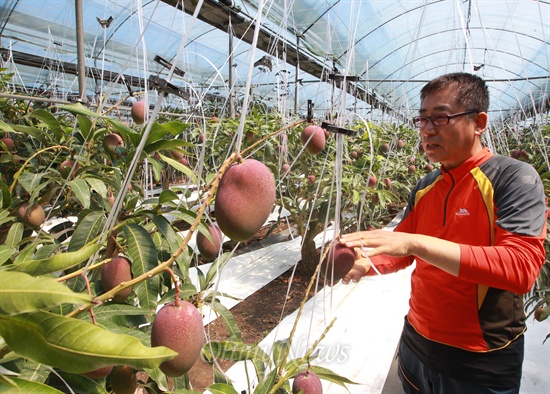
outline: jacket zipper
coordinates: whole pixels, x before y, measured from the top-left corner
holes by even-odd
[[[445,198],[444,204],[443,221],[442,225],[443,227],[446,225],[447,211],[447,206],[450,195],[450,194],[454,188],[454,186],[455,182],[453,177],[450,172],[449,172],[445,170],[445,171],[449,176],[451,180],[451,187],[447,194]]]

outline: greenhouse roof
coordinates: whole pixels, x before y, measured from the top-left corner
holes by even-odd
[[[86,67],[86,94],[93,101],[104,95],[119,100],[144,89],[151,74],[166,80],[188,93],[172,100],[184,108],[215,102],[223,108],[232,86],[237,101],[250,92],[251,99],[285,111],[305,113],[309,99],[318,111],[373,116],[386,115],[409,118],[419,109],[419,89],[429,80],[446,72],[465,71],[478,74],[488,82],[491,95],[490,115],[492,120],[518,121],[548,111],[550,73],[550,2],[527,0],[265,0],[185,0],[82,0],[83,50]],[[65,98],[78,92],[78,43],[76,0],[4,0],[0,6],[0,42],[3,66],[16,72],[14,82],[30,94],[52,94]]]

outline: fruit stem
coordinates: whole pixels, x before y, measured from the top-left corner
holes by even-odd
[[[178,281],[176,276],[172,269],[168,267],[164,268],[170,275],[174,284],[175,289],[174,302],[175,306],[179,308],[180,303],[180,299],[179,294],[180,296],[181,291],[178,285]]]

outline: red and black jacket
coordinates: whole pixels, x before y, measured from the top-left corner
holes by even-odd
[[[408,321],[417,333],[427,340],[471,352],[489,352],[505,348],[525,331],[525,315],[522,295],[531,289],[545,260],[544,240],[546,236],[547,204],[541,180],[534,168],[528,164],[508,157],[494,155],[486,148],[455,169],[447,171],[444,167],[427,175],[415,186],[402,219],[395,230],[432,236],[460,244],[461,256],[460,270],[458,278],[417,258],[411,280],[411,294]],[[386,256],[374,256],[372,262],[380,273],[394,272],[411,264],[416,257],[394,258]],[[367,275],[375,274],[371,268]]]

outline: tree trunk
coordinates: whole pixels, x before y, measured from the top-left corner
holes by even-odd
[[[301,263],[299,267],[301,273],[305,276],[310,277],[314,274],[319,258],[316,247],[314,239],[317,234],[316,230],[317,226],[313,225],[306,233],[303,239],[301,250]]]

